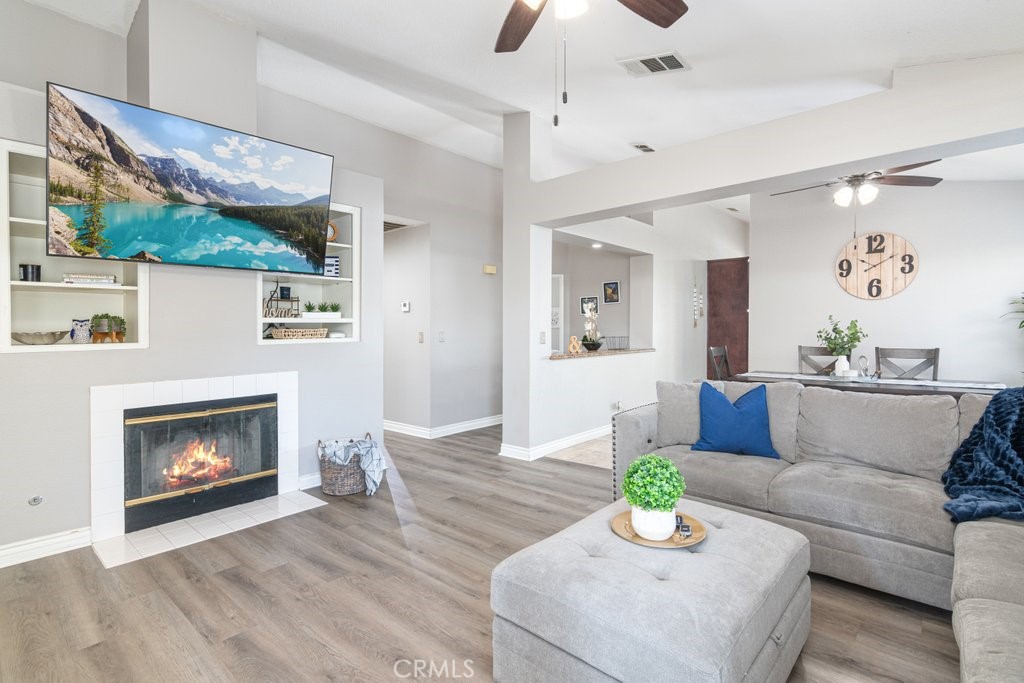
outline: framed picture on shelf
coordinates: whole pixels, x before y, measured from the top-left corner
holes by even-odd
[[[324,275],[326,277],[340,278],[340,257],[335,255],[333,256],[325,256]]]
[[[617,304],[620,302],[619,281],[603,282],[603,298],[605,304]]]
[[[592,303],[595,308],[595,312],[598,312],[599,302],[599,298],[596,296],[589,296],[585,297],[580,297],[580,315],[586,316],[586,310],[587,304]]]

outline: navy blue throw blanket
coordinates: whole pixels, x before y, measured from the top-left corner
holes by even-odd
[[[1024,520],[1024,387],[1004,390],[994,396],[979,421],[951,457],[950,466],[941,478],[946,492],[952,499],[943,506],[955,523],[995,516],[1016,520]]]

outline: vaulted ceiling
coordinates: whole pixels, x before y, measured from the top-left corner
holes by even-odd
[[[260,79],[264,84],[498,167],[501,163],[501,115],[514,111],[530,111],[549,119],[558,107],[560,125],[553,131],[559,171],[566,172],[639,154],[631,145],[640,141],[658,149],[847,100],[887,88],[894,67],[1024,50],[1024,3],[1019,0],[859,0],[853,3],[812,0],[689,0],[690,12],[668,30],[652,26],[613,0],[590,0],[590,11],[576,19],[557,22],[549,8],[517,53],[494,54],[494,40],[512,0],[334,0],[326,2],[283,0],[204,0],[205,7],[260,31]],[[139,0],[29,0],[121,34],[126,34]],[[630,75],[616,60],[676,51],[693,69],[641,77]],[[956,174],[1024,178],[1024,155],[1018,151],[957,171],[956,164],[940,169],[952,179]],[[568,104],[560,104],[561,75],[556,82],[556,51],[561,54],[563,29],[566,39]]]

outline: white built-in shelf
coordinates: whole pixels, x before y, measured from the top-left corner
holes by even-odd
[[[45,169],[46,147],[7,140],[0,140],[0,353],[101,352],[148,348],[149,265],[135,262],[90,259],[87,272],[116,276],[118,284],[93,283],[79,284],[47,281],[25,282],[12,279],[20,263],[40,264],[44,275],[51,276],[74,269],[68,259],[46,255],[46,230],[47,200]],[[74,319],[87,319],[100,311],[125,317],[129,328],[129,341],[121,343],[75,344],[69,339],[50,345],[26,345],[13,340],[10,332],[53,331],[70,328]]]
[[[286,283],[304,281],[314,282],[322,284],[335,284],[343,282],[352,282],[353,278],[330,277],[326,276],[310,274],[288,273],[280,273],[276,272],[262,274],[262,279],[266,282],[281,282]]]
[[[359,341],[360,303],[360,264],[361,208],[332,202],[330,209],[331,220],[336,222],[342,242],[327,242],[327,252],[338,255],[340,263],[340,271],[347,277],[336,277],[280,272],[260,272],[257,276],[257,344],[264,345],[341,343]],[[290,298],[299,300],[302,304],[339,303],[346,317],[325,318],[281,317],[264,317],[264,304],[280,285],[291,286]],[[278,339],[266,338],[268,325],[307,329],[311,326],[326,328],[331,333],[345,333],[345,337],[310,339]]]
[[[339,338],[296,339],[261,339],[258,343],[261,345],[272,345],[303,344],[347,343],[355,342],[359,339],[350,336],[349,337]]]
[[[10,286],[13,291],[23,290],[24,291],[58,289],[72,291],[76,290],[93,292],[100,291],[107,293],[125,293],[139,291],[137,286],[114,284],[87,284],[55,282],[40,282],[12,281]]]
[[[355,318],[326,318],[322,319],[269,317],[260,319],[261,324],[285,324],[289,325],[296,324],[328,325],[342,323],[353,323]]]
[[[12,341],[10,351],[29,353],[35,352],[84,351],[94,352],[126,350],[147,348],[148,345],[135,342],[114,343],[110,342],[98,343],[76,344],[67,339],[56,344],[46,345],[27,345]]]

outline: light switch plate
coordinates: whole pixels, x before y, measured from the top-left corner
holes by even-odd
[[[408,301],[402,301],[401,304],[401,312],[407,313],[410,312],[411,308],[411,303]]]

